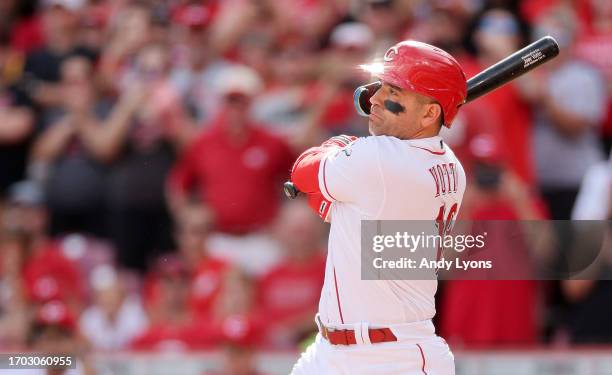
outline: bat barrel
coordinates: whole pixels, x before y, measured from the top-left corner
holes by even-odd
[[[467,94],[466,103],[472,101],[539,66],[558,55],[559,51],[559,46],[553,37],[549,36],[545,36],[486,69],[467,81]]]

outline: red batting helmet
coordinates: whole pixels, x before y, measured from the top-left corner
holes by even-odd
[[[441,105],[443,113],[443,124],[449,128],[458,111],[458,107],[464,103],[467,95],[466,77],[460,65],[451,55],[439,48],[425,43],[409,40],[398,43],[388,49],[384,56],[383,64],[368,65],[364,67],[383,81],[405,89],[413,91],[436,100]],[[355,103],[360,114],[369,114],[369,99],[378,87],[369,85],[358,88],[355,93]]]

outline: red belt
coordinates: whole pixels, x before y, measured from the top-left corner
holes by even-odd
[[[321,334],[327,341],[333,345],[353,345],[357,343],[355,330],[336,330],[325,327],[319,320]],[[378,328],[376,329],[368,329],[368,333],[371,343],[393,342],[398,340],[389,328]]]

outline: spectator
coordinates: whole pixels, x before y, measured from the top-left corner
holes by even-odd
[[[303,200],[284,205],[277,220],[277,224],[274,231],[285,256],[284,260],[265,275],[259,283],[259,301],[258,305],[270,322],[266,337],[267,343],[272,346],[294,348],[307,336],[316,329],[312,318],[316,313],[325,271],[325,258],[321,250],[323,227],[321,223],[313,214]]]
[[[238,315],[245,316],[253,312],[255,307],[255,285],[252,278],[237,269],[232,272],[227,273],[219,296],[213,308],[212,322],[219,323],[231,316]]]
[[[593,245],[592,253],[598,259],[589,267],[590,273],[581,280],[562,280],[561,289],[569,305],[567,312],[567,326],[572,342],[589,344],[609,342],[612,338],[612,326],[607,318],[612,308],[609,303],[609,298],[612,288],[609,278],[612,273],[612,247],[610,229],[604,224],[612,218],[612,153],[611,159],[592,166],[586,173],[579,192],[572,214],[572,220],[586,220],[578,222],[573,252],[576,259],[589,258],[583,247],[589,244]],[[601,237],[601,228],[598,223],[603,223],[608,232],[602,246],[596,241]]]
[[[278,35],[285,35],[298,34],[314,41],[322,41],[326,34],[337,20],[338,16],[342,16],[342,9],[338,2],[320,1],[300,1],[296,2],[280,1],[269,1],[268,3],[277,28]]]
[[[182,59],[177,62],[171,74],[172,80],[188,110],[198,124],[206,124],[215,116],[215,112],[219,109],[218,97],[211,92],[211,83],[215,78],[228,63],[216,55],[216,51],[210,47],[210,31],[209,27],[214,17],[214,10],[201,4],[189,4],[175,11],[175,20],[179,25],[180,36],[174,52]]]
[[[441,333],[452,344],[474,347],[483,346],[534,345],[538,337],[538,325],[536,313],[538,309],[538,286],[529,267],[527,251],[535,251],[525,239],[515,237],[516,231],[511,229],[520,224],[519,220],[537,220],[543,218],[541,210],[525,184],[510,171],[492,139],[473,140],[472,149],[476,163],[470,176],[470,190],[465,197],[462,212],[464,218],[474,221],[474,225],[481,225],[487,233],[485,257],[493,262],[494,268],[482,274],[478,269],[465,280],[449,280],[444,285],[441,304]],[[479,300],[479,307],[474,310],[473,305],[465,304],[465,300]],[[508,220],[507,225],[497,224],[496,220]],[[509,241],[508,230],[515,236]]]
[[[50,355],[62,356],[71,355],[76,364],[76,369],[56,369],[50,368],[46,370],[19,370],[23,373],[30,375],[40,375],[44,374],[49,375],[90,375],[97,374],[88,356],[88,348],[79,338],[76,323],[76,318],[66,305],[59,301],[50,301],[41,306],[35,313],[34,322],[31,328],[29,340],[29,349],[34,352],[43,353]]]
[[[6,230],[0,234],[0,255],[1,253],[0,263],[0,350],[16,350],[24,348],[26,344],[28,326],[29,322],[28,317],[28,308],[23,289],[23,285],[21,271],[23,266],[26,246],[25,237],[21,233]]]
[[[176,213],[188,203],[190,190],[196,187],[200,201],[213,212],[216,233],[211,236],[209,248],[212,255],[229,261],[252,273],[264,273],[277,259],[277,252],[266,230],[277,214],[280,201],[279,185],[287,175],[293,155],[286,141],[272,134],[253,122],[249,114],[250,103],[262,84],[259,78],[251,69],[242,66],[230,67],[218,77],[218,91],[223,99],[222,109],[213,122],[186,151],[173,169],[169,182],[169,203]]]
[[[473,176],[475,166],[482,154],[490,153],[494,151],[502,156],[507,154],[507,150],[502,147],[500,150],[492,150],[505,142],[501,127],[496,125],[502,123],[502,113],[499,112],[485,101],[475,101],[461,110],[453,122],[453,126],[449,129],[443,129],[441,132],[444,141],[450,145],[462,164],[468,176]]]
[[[606,100],[606,92],[605,81],[597,70],[572,56],[571,51],[574,41],[576,30],[574,15],[569,9],[558,7],[542,16],[535,33],[536,37],[550,34],[560,43],[560,55],[549,64],[538,70],[529,81],[528,96],[536,109],[536,125],[533,134],[538,187],[547,203],[553,219],[569,219],[583,174],[588,168],[603,159],[597,135],[605,114]],[[575,87],[581,88],[578,96]]]
[[[200,205],[194,203],[186,206],[180,211],[175,221],[175,241],[177,244],[178,257],[180,257],[190,272],[195,273],[200,263],[204,262],[208,260],[207,247],[207,243],[213,224],[213,220],[212,213]]]
[[[99,63],[100,81],[105,91],[112,92],[125,91],[131,83],[126,81],[139,52],[152,41],[152,30],[151,11],[143,2],[132,2],[128,4],[115,5],[114,20],[109,25],[109,32],[108,42],[101,54]]]
[[[205,375],[264,375],[257,370],[256,351],[257,337],[259,334],[256,327],[247,320],[242,319],[239,317],[234,317],[226,322],[222,330],[221,347],[222,345],[222,365],[219,372],[209,372]]]
[[[608,213],[608,209],[612,201],[612,151],[608,160],[595,164],[587,170],[583,179],[572,213],[572,220],[606,220]]]
[[[197,324],[189,307],[189,274],[183,263],[176,258],[166,257],[159,260],[155,271],[159,278],[153,298],[147,301],[147,310],[150,324],[148,328],[132,342],[132,349],[139,350],[181,352],[198,349],[205,345],[201,325]]]
[[[182,210],[177,219],[176,241],[179,247],[179,253],[190,271],[191,280],[190,303],[191,308],[198,319],[205,319],[210,317],[214,305],[223,286],[223,281],[230,270],[230,265],[222,260],[210,256],[207,246],[207,242],[212,225],[211,214],[197,205],[193,205]]]
[[[107,33],[111,16],[115,8],[121,7],[122,4],[115,2],[97,1],[87,1],[81,13],[80,20],[79,44],[88,49],[99,53],[103,50],[107,40]]]
[[[598,277],[608,278],[604,280],[562,280],[562,289],[570,304],[568,313],[567,326],[569,329],[570,339],[573,344],[604,344],[609,343],[612,339],[612,326],[608,318],[612,309],[609,297],[612,290],[612,285],[609,280],[610,274],[610,261],[608,260]]]
[[[132,295],[127,295],[124,283],[120,276],[112,266],[105,265],[94,269],[91,275],[91,286],[94,291],[94,304],[85,309],[81,315],[79,324],[81,334],[89,341],[93,348],[99,351],[116,351],[127,349],[132,340],[146,329],[147,323],[147,318],[138,296]]]
[[[81,287],[81,274],[76,264],[64,254],[58,242],[51,239],[47,236],[47,212],[43,205],[43,196],[41,190],[35,183],[25,181],[13,185],[10,190],[8,207],[5,214],[8,229],[23,235],[27,244],[24,248],[23,273],[23,278],[25,293],[29,300],[36,303],[42,303],[52,300],[61,300],[68,305],[75,311],[79,311],[82,305],[84,297],[84,291]]]
[[[255,43],[248,44],[243,48],[254,48],[253,44],[259,44],[258,48],[268,54],[262,57],[266,64],[274,67],[271,71],[266,90],[257,96],[252,107],[254,118],[267,125],[277,133],[286,136],[290,139],[299,137],[300,132],[303,132],[308,123],[310,113],[309,103],[313,98],[313,82],[315,78],[315,71],[318,54],[312,45],[303,40],[295,40],[282,42],[278,41],[275,46],[268,46],[271,42],[260,37]],[[245,54],[250,52],[245,50]]]
[[[158,260],[163,262],[169,259],[179,262],[185,266],[188,275],[190,287],[189,296],[189,307],[195,318],[201,320],[210,318],[212,311],[223,285],[223,281],[230,270],[229,264],[210,255],[207,249],[207,241],[211,229],[212,221],[210,213],[197,204],[191,204],[180,211],[175,223],[175,239],[178,246],[178,255],[168,257],[164,256]],[[145,293],[147,300],[155,300],[159,291],[161,279],[159,274],[151,273],[146,278]]]
[[[190,124],[185,118],[177,93],[173,88],[168,77],[169,57],[165,45],[149,45],[138,54],[135,69],[127,74],[127,79],[132,81],[131,87],[124,91],[104,126],[98,127],[94,137],[100,157],[109,162],[112,168],[107,193],[107,203],[110,214],[110,235],[119,251],[118,257],[121,264],[131,269],[144,270],[149,262],[159,253],[172,248],[169,217],[165,203],[163,185],[176,153],[189,142]]]
[[[61,86],[57,84],[60,79],[60,66],[65,58],[75,55],[82,55],[94,61],[97,52],[89,50],[78,44],[79,16],[84,2],[80,0],[73,1],[69,0],[49,0],[43,2],[42,25],[45,38],[44,46],[29,53],[26,58],[23,77],[24,81],[22,85],[26,100],[32,103],[39,110],[60,105],[63,97]]]
[[[488,124],[489,127],[497,127],[504,142],[498,144],[508,161],[510,169],[526,183],[531,185],[534,181],[534,170],[530,135],[532,131],[532,117],[529,103],[523,99],[521,93],[515,83],[511,83],[483,97],[480,105],[492,108],[498,121]],[[468,75],[473,75],[509,55],[520,48],[523,40],[519,20],[510,12],[500,9],[491,9],[484,13],[478,22],[473,38],[478,53],[477,58],[477,71],[468,72]]]
[[[357,14],[358,21],[366,23],[373,32],[375,44],[373,49],[376,56],[381,55],[391,45],[397,42],[402,34],[403,28],[409,26],[412,13],[410,9],[405,9],[402,1],[394,0],[368,0],[362,3],[363,6]]]
[[[51,233],[56,234],[71,232],[86,232],[99,235],[105,234],[104,205],[107,171],[104,165],[103,153],[94,138],[98,133],[110,111],[110,104],[97,100],[92,78],[93,68],[89,60],[78,56],[66,58],[61,65],[61,82],[57,85],[63,92],[59,109],[56,113],[49,112],[49,123],[34,144],[32,151],[32,167],[40,179],[44,180],[48,206],[51,217]]]
[[[271,6],[267,1],[255,2],[247,2],[240,0],[229,1],[221,2],[215,21],[211,27],[211,45],[222,55],[231,55],[243,37],[249,34],[258,34],[263,33],[267,35],[273,35],[276,23],[272,15]]]
[[[34,130],[34,118],[32,112],[20,101],[15,85],[15,81],[20,73],[19,59],[15,52],[10,48],[8,36],[5,32],[0,31],[0,125],[0,171],[0,198],[6,193],[6,189],[12,184],[25,178],[26,164],[28,149]]]
[[[213,308],[213,313],[208,325],[209,337],[213,337],[216,344],[221,344],[234,341],[238,341],[253,346],[262,344],[262,339],[261,335],[263,327],[265,316],[255,303],[256,302],[255,285],[252,278],[239,271],[234,271],[226,274],[222,289]]]
[[[612,5],[609,1],[603,0],[588,0],[589,10],[590,22],[583,26],[580,34],[578,35],[575,48],[577,57],[581,58],[599,68],[606,77],[608,97],[607,114],[606,119],[602,127],[602,131],[605,149],[608,153],[612,147],[612,59],[611,55],[608,51],[612,50]]]
[[[427,4],[425,9],[419,9],[420,16],[416,17],[410,27],[403,39],[411,39],[434,45],[448,52],[455,57],[456,57],[462,66],[464,65],[462,60],[466,58],[462,43],[466,36],[468,25],[471,19],[473,9],[465,9],[455,6],[458,2],[452,2],[434,1]]]
[[[312,92],[318,90],[323,92],[309,95],[320,100],[315,101],[313,110],[316,110],[317,104],[327,99],[319,120],[321,127],[336,135],[344,133],[363,136],[368,135],[364,119],[357,115],[354,109],[352,97],[355,88],[367,80],[366,72],[354,68],[370,59],[375,38],[372,30],[366,24],[354,22],[340,24],[331,31],[330,38],[330,50],[322,57],[321,76],[318,85]],[[333,92],[330,98],[326,96],[326,87]]]
[[[612,292],[612,231],[610,224],[612,217],[612,193],[609,189],[607,200],[599,203],[607,208],[607,220],[602,221],[582,221],[576,222],[573,228],[572,248],[569,259],[573,259],[573,263],[580,264],[585,264],[584,271],[579,278],[562,280],[561,287],[564,296],[570,305],[567,311],[567,324],[565,328],[569,331],[571,342],[581,344],[598,344],[609,343],[612,338],[612,325],[609,318],[612,307],[609,296]],[[607,175],[608,188],[612,181]],[[590,261],[584,263],[585,258]]]

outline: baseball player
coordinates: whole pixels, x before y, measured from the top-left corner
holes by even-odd
[[[466,184],[465,174],[461,164],[439,135],[442,126],[450,126],[466,96],[466,80],[463,70],[453,57],[439,48],[415,41],[404,41],[390,48],[372,72],[380,81],[379,87],[370,100],[369,137],[338,136],[306,151],[296,160],[291,172],[291,182],[308,197],[309,204],[324,220],[331,223],[325,277],[316,320],[319,330],[316,340],[302,355],[293,368],[292,374],[454,374],[454,358],[446,342],[436,334],[431,320],[435,314],[434,296],[437,288],[437,280],[410,281],[361,280],[360,249],[360,220],[411,220],[452,221],[460,207]]]

